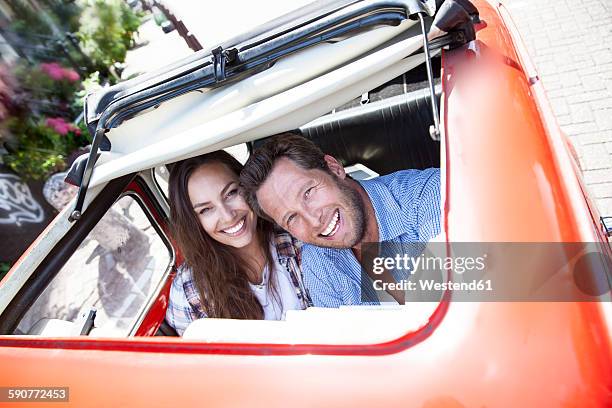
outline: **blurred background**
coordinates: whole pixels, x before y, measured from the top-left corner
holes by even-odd
[[[111,85],[164,65],[193,51],[161,10],[151,1],[127,0],[0,0],[0,279],[53,218],[63,204],[62,174],[77,156],[85,152],[91,141],[83,120],[83,100],[85,95],[101,87]]]

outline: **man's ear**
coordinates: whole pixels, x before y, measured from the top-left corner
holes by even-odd
[[[329,155],[325,155],[324,158],[328,167],[331,172],[341,179],[345,179],[346,175],[344,168],[335,158]]]

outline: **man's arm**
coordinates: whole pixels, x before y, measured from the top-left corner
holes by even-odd
[[[406,170],[398,172],[396,176],[389,185],[390,188],[396,196],[400,204],[406,213],[408,222],[412,224],[415,233],[417,234],[419,242],[426,242],[432,239],[441,232],[440,215],[441,202],[440,181],[440,169],[436,168],[431,168],[423,170]]]
[[[339,277],[339,272],[331,262],[326,257],[322,256],[316,248],[310,245],[304,245],[302,249],[302,262],[301,267],[305,286],[308,290],[314,306],[319,307],[338,307],[344,304],[341,293],[335,289],[332,280]]]
[[[417,216],[417,228],[420,242],[426,242],[431,240],[441,232],[441,208],[440,173],[439,169],[435,169],[425,180],[420,194],[418,200],[416,208]]]

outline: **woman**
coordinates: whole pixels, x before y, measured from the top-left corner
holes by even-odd
[[[184,264],[180,267],[172,284],[166,320],[181,336],[191,321],[202,317],[277,320],[282,318],[286,310],[306,308],[311,303],[303,285],[298,264],[299,248],[296,241],[284,231],[275,231],[269,221],[257,217],[240,194],[238,176],[243,166],[226,151],[218,151],[176,163],[172,168],[169,181],[169,194],[173,235],[185,259]]]

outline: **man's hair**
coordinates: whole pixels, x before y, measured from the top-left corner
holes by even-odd
[[[278,159],[283,157],[291,160],[297,165],[305,170],[318,169],[328,172],[330,171],[324,158],[324,154],[314,143],[295,132],[286,132],[273,137],[260,147],[255,150],[246,163],[240,175],[240,181],[245,199],[253,210],[258,216],[270,219],[270,217],[262,210],[257,201],[256,193],[261,186],[266,180]]]

